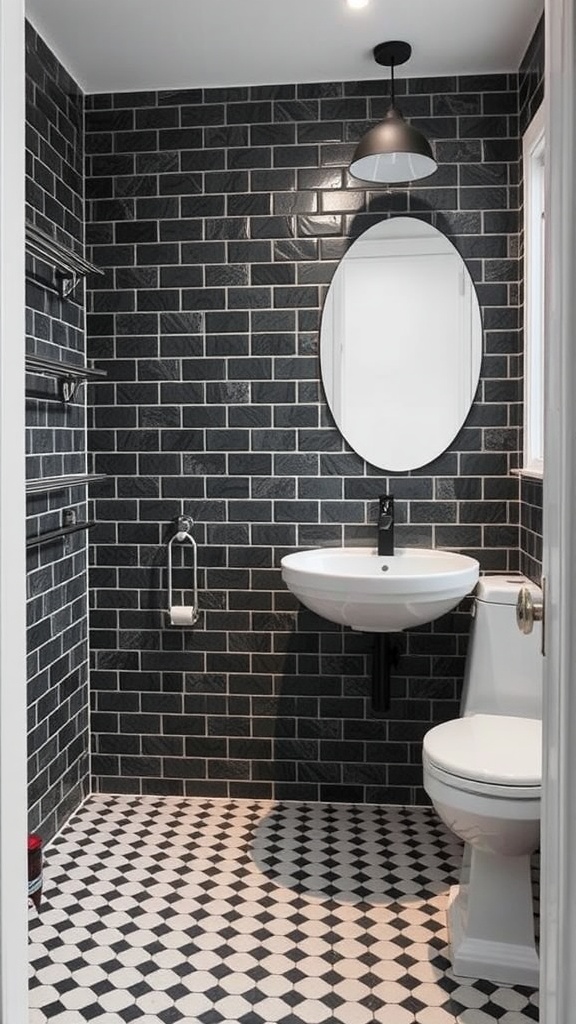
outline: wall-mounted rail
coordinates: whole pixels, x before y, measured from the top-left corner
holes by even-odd
[[[26,494],[45,493],[49,491],[60,490],[83,484],[88,484],[97,480],[106,479],[106,474],[71,474],[58,477],[53,477],[42,479],[31,479],[26,482]]]
[[[103,270],[90,263],[63,245],[34,225],[26,224],[26,244],[28,253],[32,256],[40,259],[54,268],[56,275],[59,294],[63,298],[67,298],[73,292],[80,280],[90,273],[104,274]]]
[[[55,378],[60,380],[61,398],[65,403],[70,401],[74,396],[79,385],[85,380],[103,379],[107,377],[106,371],[85,367],[78,366],[69,362],[53,360],[33,355],[26,355],[26,370],[31,373]]]
[[[97,523],[93,520],[88,521],[84,521],[64,526],[58,529],[34,536],[32,536],[26,539],[26,548],[34,548],[50,542],[58,540],[76,532],[84,530],[89,530]]]

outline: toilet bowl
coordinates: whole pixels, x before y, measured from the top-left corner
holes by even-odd
[[[539,965],[535,943],[530,859],[539,842],[541,780],[541,661],[537,637],[524,637],[516,630],[514,606],[520,586],[529,581],[486,577],[480,581],[465,677],[462,705],[463,717],[437,725],[425,735],[423,750],[424,786],[440,818],[465,844],[460,883],[451,889],[448,911],[448,927],[453,970],[457,975],[510,984],[538,985]]]

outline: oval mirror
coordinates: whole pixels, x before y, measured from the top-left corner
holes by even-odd
[[[382,222],[366,230],[351,246],[335,272],[323,310],[320,341],[321,373],[327,400],[339,430],[356,453],[376,467],[391,472],[414,470],[434,460],[449,446],[467,418],[478,384],[482,351],[482,326],[478,300],[469,272],[455,247],[440,231],[425,222],[399,216]]]

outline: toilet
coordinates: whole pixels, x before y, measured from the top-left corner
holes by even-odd
[[[542,689],[541,622],[536,622],[531,633],[523,636],[516,624],[516,605],[520,589],[528,586],[534,599],[541,598],[541,590],[524,577],[487,576],[480,579],[476,591],[472,627],[466,665],[460,718],[435,726],[423,738],[424,787],[441,819],[465,844],[459,885],[451,888],[447,916],[453,971],[457,975],[507,984],[539,985],[539,962],[535,944],[531,876],[531,855],[539,845],[542,756]]]

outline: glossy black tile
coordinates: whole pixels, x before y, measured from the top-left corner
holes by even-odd
[[[88,662],[86,604],[83,596],[87,587],[85,545],[77,539],[64,550],[60,542],[37,549],[28,564],[29,628],[28,640],[30,757],[29,826],[49,839],[88,791]],[[84,99],[79,88],[30,25],[26,25],[27,90],[36,100],[28,110],[27,143],[35,158],[27,162],[27,218],[49,233],[57,227],[60,240],[81,251],[83,228],[81,171],[84,145],[81,130]],[[47,408],[40,396],[26,406],[30,428],[27,432],[28,471],[36,477],[81,469],[85,421],[83,405],[73,409],[69,417],[64,416],[56,403]],[[66,309],[67,304],[46,301],[47,292],[29,287],[27,297],[31,307],[27,314],[27,351],[54,358],[83,361],[82,303]],[[64,506],[73,506],[79,517],[87,517],[83,489],[54,494],[49,501],[40,496],[29,502],[29,533],[37,534],[59,527]],[[106,243],[114,239],[107,231],[99,236]]]
[[[95,195],[94,215],[112,214],[111,199],[135,200],[137,219],[102,220],[122,230],[113,246],[104,232],[98,247],[116,275],[97,300],[99,317],[114,313],[113,322],[94,319],[95,343],[105,347],[107,338],[152,338],[160,326],[165,372],[154,374],[156,397],[135,391],[148,372],[145,365],[134,369],[134,381],[114,384],[123,416],[140,404],[139,428],[130,434],[104,412],[94,439],[105,457],[121,444],[126,458],[139,435],[138,473],[161,477],[160,502],[145,497],[127,465],[119,491],[105,501],[138,501],[141,521],[165,535],[174,497],[183,497],[197,522],[202,572],[203,624],[184,633],[144,619],[144,605],[159,610],[161,550],[151,538],[146,566],[119,569],[143,606],[129,609],[135,621],[117,623],[124,639],[150,629],[157,649],[142,640],[140,668],[182,681],[183,676],[221,701],[226,688],[248,708],[173,714],[168,739],[183,740],[187,715],[196,723],[186,742],[186,758],[148,745],[140,754],[162,762],[158,779],[143,774],[139,786],[172,783],[175,794],[217,785],[219,795],[265,785],[277,797],[305,787],[311,798],[386,799],[422,802],[417,765],[390,775],[391,765],[405,766],[426,725],[454,708],[454,688],[445,673],[460,677],[462,665],[441,660],[444,633],[433,628],[422,634],[396,681],[393,715],[373,722],[367,709],[369,663],[366,642],[302,610],[280,580],[279,558],[296,546],[373,542],[375,498],[388,487],[398,497],[398,542],[433,544],[478,552],[484,568],[512,569],[517,559],[517,484],[508,487],[519,440],[513,417],[520,392],[507,378],[518,341],[511,283],[516,281],[517,198],[508,185],[517,179],[517,77],[489,76],[484,78],[401,80],[405,113],[431,135],[441,167],[436,178],[394,192],[367,190],[346,173],[355,139],[387,103],[381,82],[206,91],[204,95],[168,93],[126,106],[134,120],[109,120],[119,105],[99,97],[94,132],[103,147],[134,129],[138,148],[151,131],[158,134],[157,152],[121,153],[129,161],[117,170],[110,152],[93,153],[87,166],[104,191]],[[317,331],[324,290],[353,236],[384,217],[409,211],[437,223],[457,245],[479,286],[487,330],[484,388],[452,451],[413,474],[386,474],[369,466],[347,448],[327,415],[319,382]],[[128,180],[136,167],[146,176],[159,175],[161,194],[137,192]],[[524,517],[527,557],[532,557],[538,519],[526,499]],[[110,786],[135,752],[118,748],[103,786]],[[111,542],[99,546],[98,572],[119,564]],[[433,693],[417,689],[421,673],[434,670]],[[138,298],[107,299],[117,289],[150,291]],[[151,271],[150,281],[129,277],[137,246],[136,271]],[[122,195],[108,183],[116,174],[126,179]],[[120,662],[122,653],[100,649],[99,658]],[[120,614],[101,597],[98,610]],[[301,707],[283,704],[297,692]],[[155,324],[129,319],[154,314]],[[145,363],[135,350],[123,359]]]

